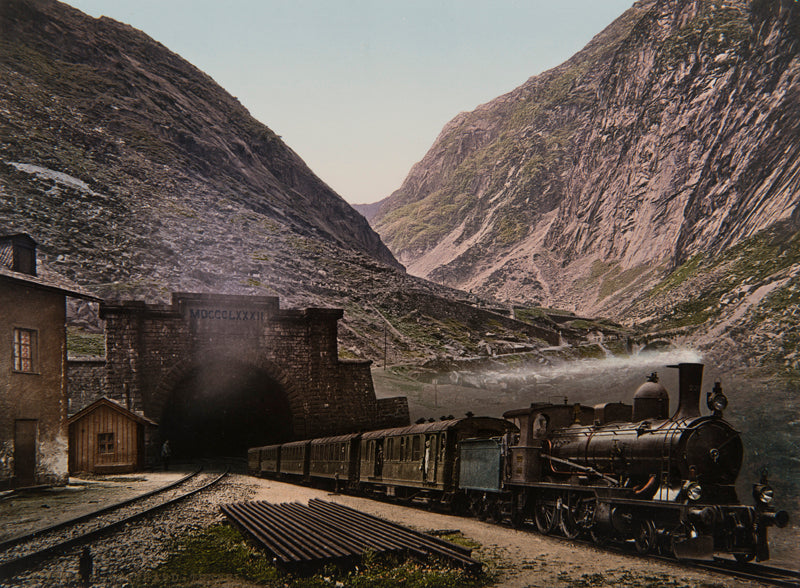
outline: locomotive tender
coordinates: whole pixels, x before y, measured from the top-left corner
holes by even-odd
[[[636,392],[632,405],[614,403],[592,406],[534,403],[528,408],[505,412],[505,419],[467,417],[419,424],[406,427],[253,448],[248,453],[248,469],[254,475],[277,476],[410,501],[424,499],[427,503],[496,521],[506,517],[516,526],[531,518],[540,532],[547,534],[557,530],[570,539],[584,533],[600,544],[610,541],[632,541],[640,553],[673,553],[677,558],[710,559],[714,553],[729,553],[741,562],[769,559],[767,529],[771,526],[784,527],[789,514],[773,509],[773,494],[765,475],[753,488],[754,507],[739,503],[734,485],[742,463],[743,447],[739,433],[721,417],[728,403],[718,382],[705,399],[712,414],[701,416],[700,403],[703,365],[684,363],[679,368],[679,396],[677,412],[668,418],[669,396],[654,374]]]

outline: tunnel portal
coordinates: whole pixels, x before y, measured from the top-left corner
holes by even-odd
[[[408,425],[409,419],[406,398],[376,399],[369,361],[339,359],[338,326],[344,310],[323,308],[281,309],[277,297],[198,293],[173,293],[171,304],[151,304],[140,301],[107,301],[100,304],[100,315],[106,326],[106,357],[101,388],[92,393],[113,399],[158,425],[146,431],[147,464],[157,464],[162,442],[169,438],[174,459],[208,456],[244,458],[247,448],[290,440],[339,435],[363,430]],[[80,410],[85,401],[93,401],[75,372],[70,394],[74,409]]]
[[[292,417],[287,395],[278,382],[262,369],[244,364],[224,364],[213,363],[196,367],[177,383],[164,407],[159,429],[161,439],[169,439],[174,459],[204,457],[243,456],[250,447],[282,442],[292,439]]]

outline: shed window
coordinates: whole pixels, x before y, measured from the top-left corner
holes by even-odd
[[[114,433],[112,432],[110,433],[102,433],[98,434],[98,454],[114,454]]]
[[[35,366],[37,351],[37,331],[25,329],[14,329],[13,367],[14,371],[31,373],[35,371],[36,365]]]

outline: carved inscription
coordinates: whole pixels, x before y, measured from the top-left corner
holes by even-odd
[[[233,321],[264,321],[265,317],[265,313],[260,311],[229,309],[190,309],[190,318],[194,320],[210,320]]]

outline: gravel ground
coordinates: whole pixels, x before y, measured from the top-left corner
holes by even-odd
[[[144,569],[155,567],[167,559],[167,541],[180,535],[224,520],[218,506],[231,502],[258,499],[273,502],[306,501],[315,497],[333,501],[422,530],[456,529],[483,546],[472,555],[498,568],[501,579],[497,585],[512,588],[542,586],[723,586],[746,587],[760,584],[737,581],[727,577],[685,570],[680,567],[607,552],[536,534],[488,524],[472,519],[456,517],[298,486],[232,474],[219,487],[205,492],[149,520],[134,525],[91,546],[95,569],[94,586],[122,587],[126,585],[129,577]],[[69,518],[79,509],[92,510],[110,502],[117,502],[133,493],[141,493],[175,479],[179,474],[159,472],[106,480],[86,481],[83,491],[65,489],[46,494],[37,507],[35,497],[13,497],[0,501],[0,517],[16,530],[15,534],[51,524],[58,517]],[[4,581],[3,586],[79,586],[77,550],[41,568],[10,581]],[[41,505],[54,502],[58,493],[59,513]],[[234,581],[224,586],[245,586]],[[87,506],[84,498],[98,501]]]

